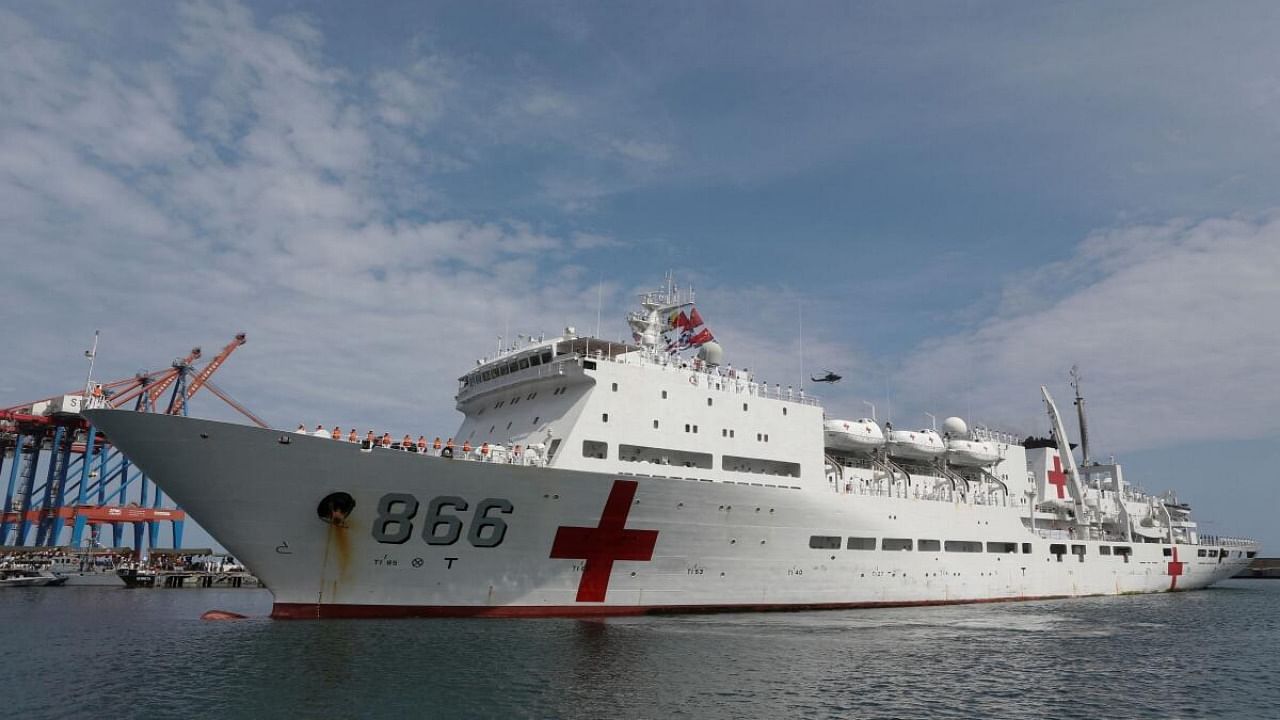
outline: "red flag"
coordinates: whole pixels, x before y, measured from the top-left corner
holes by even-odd
[[[675,327],[682,328],[686,330],[692,329],[695,325],[691,324],[690,318],[681,310],[675,321]]]
[[[689,317],[689,328],[692,329],[696,328],[704,324],[702,319],[697,310],[693,308]]]
[[[688,341],[688,345],[692,347],[699,346],[714,339],[709,329],[705,328],[703,330],[696,334]]]

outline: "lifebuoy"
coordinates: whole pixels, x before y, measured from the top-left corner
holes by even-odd
[[[692,374],[689,378],[689,381],[691,385],[697,386],[698,384],[697,376],[692,376]]]
[[[453,458],[453,448],[454,447],[450,446],[444,448],[439,455],[443,458]]]

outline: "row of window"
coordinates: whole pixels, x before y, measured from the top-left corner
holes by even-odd
[[[548,349],[539,354],[535,354],[515,359],[500,366],[474,373],[467,377],[467,384],[471,385],[508,375],[515,372],[551,362],[552,358],[551,351]]]
[[[714,469],[714,456],[710,453],[626,444],[619,444],[618,449],[618,460],[625,462],[639,462],[670,466],[710,469]],[[721,459],[721,468],[726,471],[779,476],[800,477],[800,463],[730,455],[724,455]],[[601,441],[583,440],[583,457],[594,459],[608,459],[609,443]]]
[[[684,426],[684,432],[692,434],[699,434],[699,425],[687,423]],[[731,438],[736,438],[736,430],[722,427],[722,437]],[[757,441],[762,442],[769,442],[769,435],[766,433],[757,433]],[[601,418],[601,423],[609,423],[609,413],[602,413]],[[652,421],[653,429],[660,429],[660,422],[657,418]]]
[[[888,551],[895,551],[948,552],[979,553],[983,552],[984,544],[978,541],[924,539],[914,540],[910,538],[881,538],[878,543],[876,537],[850,537],[814,535],[810,537],[809,547],[813,549],[839,549],[843,546],[849,550],[872,551],[878,549]],[[1019,552],[1019,544],[1011,542],[986,542],[985,547],[988,553],[1015,554]],[[1032,550],[1032,543],[1021,543],[1021,552],[1028,555]]]
[[[1032,543],[988,542],[953,540],[941,541],[934,539],[880,538],[878,543],[875,537],[851,537],[812,535],[809,540],[809,547],[813,549],[839,549],[843,546],[849,550],[872,550],[901,551],[940,552],[980,553],[984,552],[1003,554],[1032,554]],[[1131,546],[1114,546],[1100,545],[1098,554],[1105,555],[1128,556],[1132,554]],[[1050,544],[1049,554],[1058,556],[1059,562],[1068,551],[1066,544]],[[1082,561],[1087,549],[1085,545],[1074,544],[1070,546],[1070,553],[1079,557]]]
[[[710,397],[706,397],[706,403],[708,407],[714,407],[714,398]],[[668,399],[668,390],[661,390],[660,393],[662,399]],[[618,391],[618,383],[615,382],[611,384],[611,389],[614,393]],[[749,412],[749,403],[744,402],[741,409],[745,412]],[[784,405],[781,410],[784,416],[788,414],[788,408]]]
[[[518,395],[508,400],[504,399],[498,401],[493,405],[493,409],[499,409],[505,406],[516,406],[520,401],[522,397]],[[552,391],[552,395],[559,395],[564,394],[567,390],[567,386],[561,386]],[[537,397],[539,392],[535,391],[525,395],[524,400],[531,401]],[[481,408],[477,414],[478,415],[484,414],[486,408]]]

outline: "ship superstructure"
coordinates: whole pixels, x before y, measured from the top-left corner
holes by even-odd
[[[1258,550],[1251,541],[1201,536],[1187,506],[1126,484],[1119,464],[1075,463],[1055,402],[1042,387],[1054,440],[1024,439],[948,417],[937,429],[896,429],[873,419],[827,419],[818,399],[727,364],[687,292],[669,282],[627,317],[633,343],[613,342],[566,332],[504,349],[460,377],[456,405],[465,417],[447,447],[426,452],[375,447],[206,421],[114,411],[90,411],[87,415],[272,590],[279,617],[414,615],[579,615],[726,609],[773,609],[970,602],[1189,589],[1206,586],[1243,568]],[[252,486],[272,507],[245,507],[234,501]]]

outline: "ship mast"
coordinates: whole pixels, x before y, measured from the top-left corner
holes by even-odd
[[[1077,409],[1082,455],[1082,464],[1089,465],[1091,460],[1090,456],[1088,435],[1084,399],[1080,391],[1080,383],[1082,378],[1077,365],[1073,364],[1070,372],[1071,386],[1075,392],[1075,398],[1074,403]]]

